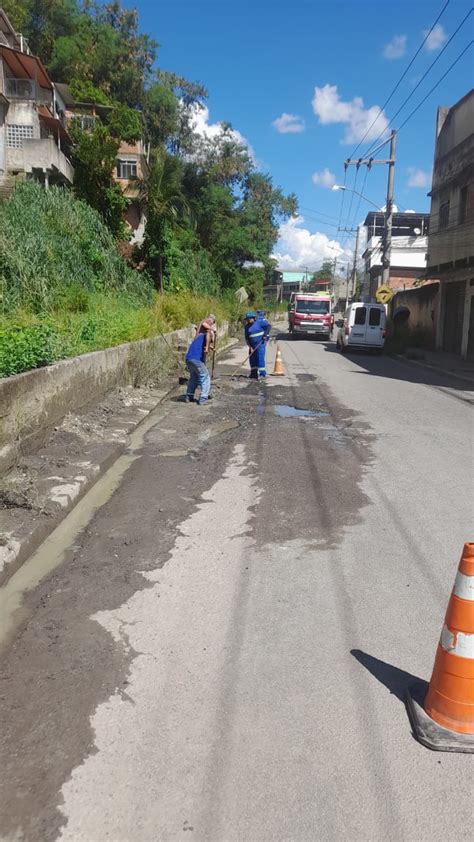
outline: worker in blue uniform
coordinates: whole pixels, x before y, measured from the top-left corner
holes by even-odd
[[[265,357],[265,348],[270,334],[271,326],[269,322],[264,318],[256,318],[254,312],[250,311],[245,314],[245,339],[249,348],[250,378],[255,379],[266,378]]]

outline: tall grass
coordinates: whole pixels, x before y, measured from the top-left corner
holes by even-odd
[[[58,188],[47,190],[32,181],[18,185],[11,198],[0,207],[0,376],[7,376],[52,363],[57,360],[171,331],[199,321],[212,311],[218,321],[239,319],[246,307],[237,304],[231,291],[219,298],[187,290],[159,295],[154,291],[147,275],[130,269],[117,250],[115,241],[97,213],[71,193]]]
[[[152,293],[152,284],[148,277],[129,268],[117,251],[115,241],[97,212],[65,190],[56,187],[46,190],[36,182],[26,181],[17,186],[10,199],[0,206],[0,311],[5,315],[21,308],[38,314],[59,307],[71,291],[80,290],[90,293],[122,293],[146,303]]]

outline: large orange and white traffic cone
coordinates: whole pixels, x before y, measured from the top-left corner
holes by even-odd
[[[283,376],[285,373],[283,363],[282,356],[279,344],[278,343],[276,351],[276,356],[275,360],[274,369],[271,376]]]
[[[408,709],[416,737],[425,745],[433,749],[474,753],[474,543],[465,543],[439,642],[430,684],[423,703],[420,697],[420,685],[409,690],[407,701]]]

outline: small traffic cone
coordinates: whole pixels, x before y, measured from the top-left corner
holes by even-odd
[[[277,345],[275,362],[273,371],[271,376],[284,376],[285,373],[283,363],[281,351],[279,345]]]
[[[425,745],[433,749],[474,753],[474,543],[465,543],[439,642],[430,684],[422,707],[420,696],[420,685],[416,686],[409,691],[407,699],[408,709],[417,738]]]

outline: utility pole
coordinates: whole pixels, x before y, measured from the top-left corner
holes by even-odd
[[[349,286],[351,275],[351,273],[349,267],[347,267],[346,278],[346,296],[345,311],[347,311],[349,300]]]
[[[357,275],[357,262],[359,245],[360,227],[358,225],[357,229],[355,246],[352,273],[351,293],[353,297],[355,294]]]
[[[386,164],[389,168],[388,173],[386,207],[384,218],[385,224],[382,239],[382,270],[381,283],[384,284],[389,282],[391,248],[393,211],[393,201],[394,185],[396,138],[397,134],[396,130],[392,130],[390,138],[390,159],[382,160],[372,158],[348,159],[344,162],[344,166],[347,171],[347,166],[354,165],[358,168],[362,165],[367,166],[369,170],[373,165]],[[386,145],[388,140],[382,143],[374,152]]]
[[[392,130],[390,144],[390,158],[388,166],[387,194],[386,201],[385,224],[384,235],[382,239],[383,250],[382,251],[382,284],[389,284],[391,251],[393,208],[394,182],[395,166],[396,130]]]

